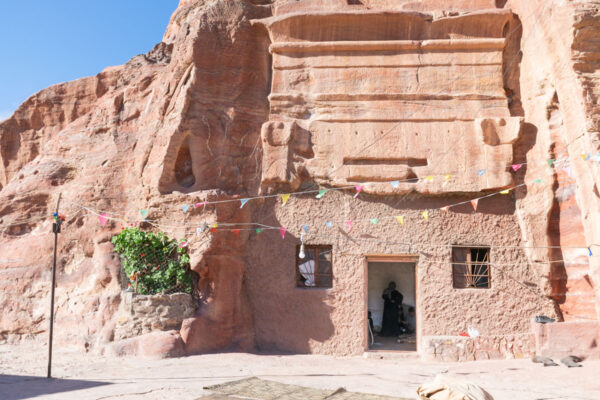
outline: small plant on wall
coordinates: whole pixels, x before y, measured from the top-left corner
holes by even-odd
[[[185,240],[178,241],[171,239],[163,233],[146,232],[137,228],[125,228],[119,234],[113,237],[114,251],[120,255],[123,267],[135,291],[141,294],[151,294],[183,292],[192,294],[192,283],[188,251]]]

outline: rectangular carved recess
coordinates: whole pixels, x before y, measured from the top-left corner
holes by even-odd
[[[468,16],[435,20],[426,14],[399,12],[338,12],[277,16],[262,22],[268,28],[272,41],[270,51],[273,55],[272,92],[269,97],[272,120],[295,121],[299,131],[309,132],[313,157],[301,163],[302,158],[290,151],[290,169],[302,165],[303,171],[321,183],[336,186],[350,185],[355,182],[376,182],[364,190],[384,194],[401,193],[411,190],[432,193],[451,191],[470,192],[509,186],[513,180],[504,167],[512,161],[512,144],[518,136],[519,123],[505,123],[511,118],[503,80],[503,52],[506,40],[502,35],[502,30],[511,13],[506,11],[491,11],[483,17],[489,20],[479,31],[469,31]],[[417,179],[431,175],[465,175],[466,164],[475,171],[483,169],[494,171],[483,179],[467,177],[447,186],[435,183],[424,184]],[[490,126],[513,133],[499,132],[498,136],[511,138],[510,142],[485,143],[481,118],[492,120]],[[385,181],[402,180],[403,184],[392,189]],[[273,164],[266,151],[267,166]],[[273,180],[263,175],[263,182]],[[299,175],[291,170],[290,177]]]

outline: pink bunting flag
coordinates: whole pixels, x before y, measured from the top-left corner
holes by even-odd
[[[564,167],[563,170],[569,177],[572,177],[572,174],[571,167]]]
[[[198,208],[207,204],[207,203],[205,200],[204,202],[200,202],[195,204],[194,207],[197,208]]]
[[[282,239],[286,238],[285,237],[285,233],[286,235],[287,228],[283,227],[279,227],[281,228],[279,229]]]
[[[346,226],[347,225],[348,230],[349,232],[352,228],[352,221],[350,220],[346,220],[348,221],[345,221]]]
[[[522,164],[518,163],[520,164],[515,164],[511,165],[511,167],[515,172],[521,168],[522,166]]]
[[[184,248],[188,246],[188,242],[186,241],[185,241],[180,244],[180,248]]]
[[[357,197],[362,190],[364,186],[362,185],[358,185],[360,186],[355,186],[356,191],[356,195],[355,193],[354,198],[358,198]]]
[[[102,227],[104,227],[106,225],[107,221],[107,214],[105,213],[100,213],[98,216],[99,221]]]
[[[475,199],[471,200],[471,203],[474,210],[475,211],[477,210],[478,204],[479,199]]]

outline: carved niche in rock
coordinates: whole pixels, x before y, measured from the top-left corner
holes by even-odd
[[[511,186],[512,178],[506,167],[511,164],[513,157],[512,144],[519,138],[522,120],[511,116],[504,82],[503,71],[506,27],[513,14],[508,10],[491,10],[435,20],[431,15],[411,12],[349,11],[281,15],[253,22],[267,27],[272,41],[270,48],[273,58],[270,103],[270,120],[262,126],[263,162],[262,187],[266,191],[275,187],[295,190],[305,181],[311,180],[323,185],[346,186],[369,182],[364,191],[381,194],[405,193],[413,190],[424,193],[475,192]],[[421,179],[431,175],[439,177],[432,182]],[[397,180],[402,183],[395,188],[388,183]],[[443,184],[445,175],[451,175],[449,184]],[[487,170],[486,174],[479,176],[479,170]]]

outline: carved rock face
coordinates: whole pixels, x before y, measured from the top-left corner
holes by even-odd
[[[262,184],[264,188],[275,185],[292,189],[299,187],[298,169],[306,170],[305,178],[323,185],[344,186],[367,183],[364,191],[379,194],[396,194],[414,191],[426,193],[471,192],[507,187],[513,183],[510,173],[504,169],[513,159],[512,145],[519,139],[522,118],[511,116],[504,77],[506,41],[505,30],[512,15],[505,11],[490,11],[476,16],[485,21],[484,29],[473,32],[472,15],[434,20],[431,15],[406,12],[346,11],[326,14],[285,15],[255,22],[266,25],[272,40],[273,70],[270,100],[272,120],[263,126],[264,155]],[[423,182],[424,176],[453,176],[451,184]],[[297,151],[295,142],[306,141],[309,148],[302,149],[309,157]],[[283,140],[273,143],[274,132],[285,132]],[[478,170],[491,171],[482,179],[478,179]],[[384,183],[402,181],[395,189]]]

